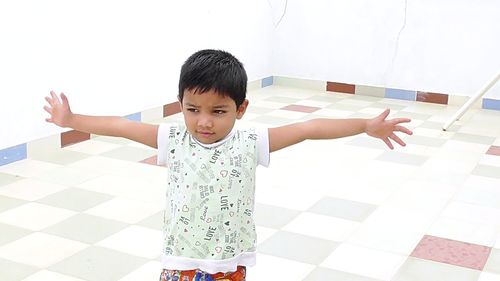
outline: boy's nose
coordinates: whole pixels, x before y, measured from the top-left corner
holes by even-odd
[[[198,124],[196,124],[200,127],[209,128],[213,127],[213,124],[212,119],[207,116],[203,116],[198,119]]]

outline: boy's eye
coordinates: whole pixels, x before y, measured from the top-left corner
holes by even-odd
[[[223,110],[222,110],[215,110],[214,113],[217,114],[223,114],[227,112]]]
[[[187,108],[187,111],[192,112],[198,112],[198,109],[194,108]]]

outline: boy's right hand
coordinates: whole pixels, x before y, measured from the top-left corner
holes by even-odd
[[[53,123],[61,127],[68,127],[70,120],[73,114],[71,111],[68,100],[64,93],[61,93],[61,99],[56,95],[54,91],[50,91],[50,97],[45,97],[45,100],[48,102],[49,106],[44,106],[44,110],[48,112],[51,115],[50,118],[46,118],[46,122]]]

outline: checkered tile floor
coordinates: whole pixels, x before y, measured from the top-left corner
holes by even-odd
[[[456,111],[457,107],[272,86],[249,92],[250,108],[239,126],[255,125],[272,126],[319,117],[373,117],[385,108],[391,108],[391,117],[405,116],[414,119],[408,126],[415,131],[412,137],[403,136],[409,146],[389,151],[382,142],[363,135],[328,141],[308,141],[272,154],[270,167],[258,169],[256,218],[259,243],[257,266],[249,269],[248,280],[258,280],[423,281],[500,281],[500,111],[473,109],[446,132],[440,129],[444,121]],[[41,152],[29,159],[0,167],[0,280],[11,281],[108,281],[157,280],[160,271],[161,213],[163,206],[166,172],[165,168],[149,164],[155,156],[155,150],[121,139],[95,137],[90,140],[55,151]],[[181,116],[177,114],[156,122],[181,121]]]

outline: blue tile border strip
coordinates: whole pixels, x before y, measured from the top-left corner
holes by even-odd
[[[386,88],[385,94],[385,98],[401,99],[402,100],[416,101],[416,97],[417,95],[416,91],[412,91],[406,90],[396,89]]]
[[[141,120],[141,112],[137,112],[139,113],[136,113],[125,116],[125,118],[131,121],[135,121],[140,122]]]
[[[482,104],[482,108],[485,109],[500,110],[500,100],[499,100],[484,98]]]
[[[273,76],[269,76],[271,77],[264,78],[262,79],[261,86],[262,88],[273,85]]]
[[[19,145],[0,150],[0,166],[8,164],[17,161],[22,160],[27,158],[27,144],[25,143],[20,145]]]

